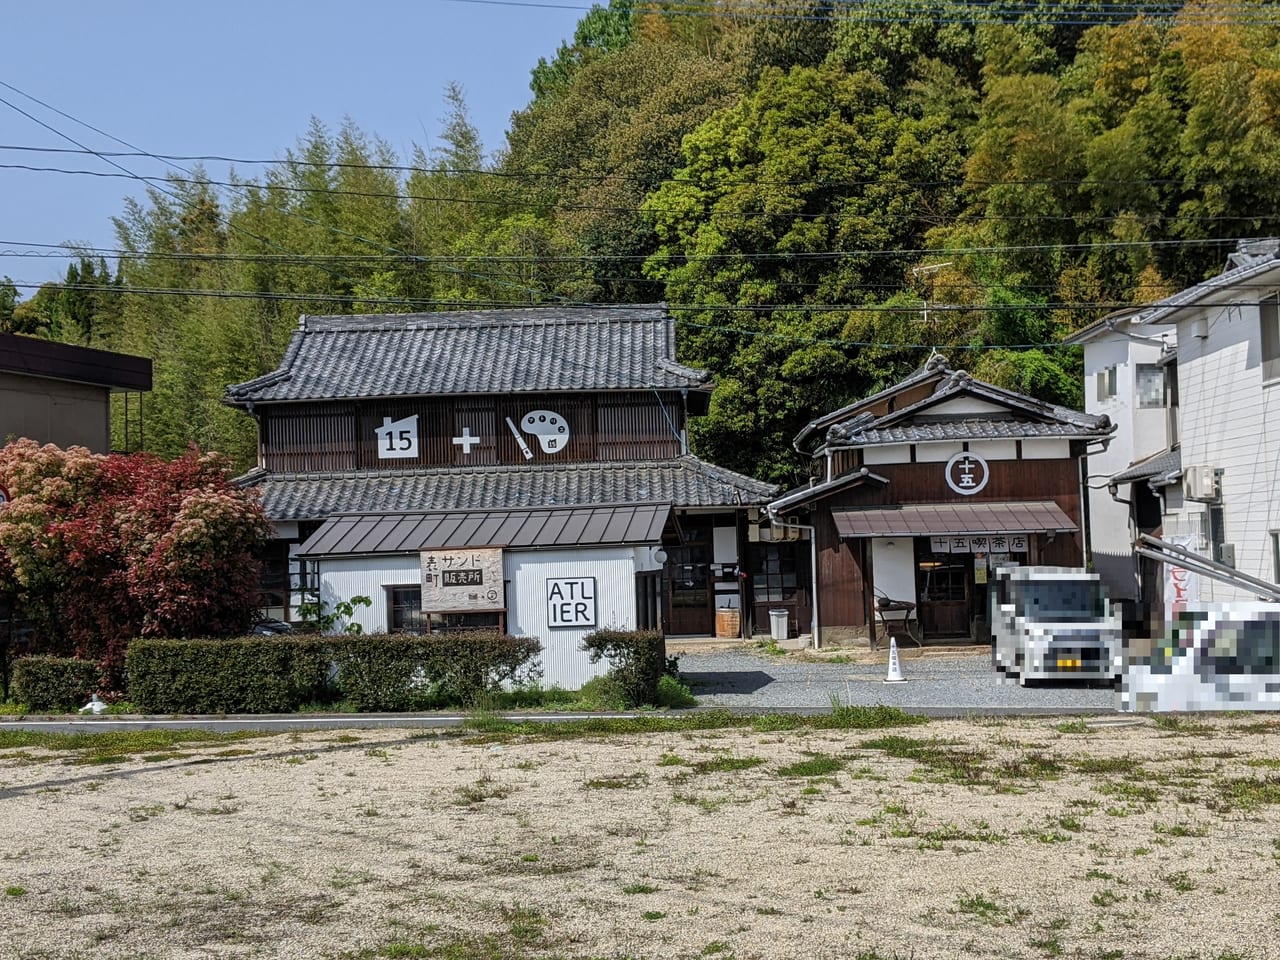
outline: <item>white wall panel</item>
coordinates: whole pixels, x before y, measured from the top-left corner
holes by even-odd
[[[975,414],[1004,413],[1008,408],[1000,404],[971,397],[961,397],[930,407],[926,412],[931,415],[938,414],[952,415]]]
[[[383,633],[388,629],[388,608],[385,585],[418,585],[421,581],[419,556],[415,554],[378,557],[341,557],[320,560],[321,599],[331,611],[335,603],[357,596],[368,596],[372,601],[372,607],[357,607],[353,621],[359,623],[365,633]]]
[[[877,595],[887,596],[895,600],[916,602],[914,542],[912,537],[898,537],[890,539],[871,539],[874,584]]]
[[[1023,458],[1028,460],[1041,459],[1066,459],[1070,457],[1070,441],[1066,439],[1033,438],[1022,440],[1022,446]]]
[[[1012,460],[1017,458],[1017,442],[1013,440],[983,440],[970,442],[969,451],[990,461],[995,460]]]
[[[916,462],[946,462],[954,455],[962,452],[963,448],[961,442],[940,442],[936,443],[921,443],[916,445]]]
[[[588,680],[608,672],[608,663],[591,664],[587,654],[580,649],[582,639],[596,629],[611,628],[630,630],[636,627],[635,552],[633,548],[613,547],[546,551],[508,551],[504,556],[504,568],[508,586],[508,630],[514,634],[536,637],[542,644],[543,685],[577,690]],[[591,628],[554,628],[549,624],[547,590],[548,579],[595,577],[597,623]]]
[[[890,444],[886,445],[870,446],[863,448],[864,463],[868,465],[905,463],[910,461],[910,447],[906,444]]]

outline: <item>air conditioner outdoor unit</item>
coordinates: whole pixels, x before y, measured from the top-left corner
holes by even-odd
[[[1216,471],[1212,465],[1195,465],[1184,468],[1183,475],[1183,494],[1185,499],[1206,502],[1215,502],[1218,498]]]

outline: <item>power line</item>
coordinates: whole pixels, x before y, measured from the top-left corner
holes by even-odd
[[[738,252],[719,254],[686,254],[679,257],[683,261],[829,258],[850,256],[895,258],[986,254],[991,255],[1044,252],[1077,252],[1084,251],[1217,246],[1235,249],[1241,237],[1178,239],[1139,241],[1107,241],[1042,244],[1018,244],[932,248],[901,248],[885,250],[857,250]],[[654,254],[611,254],[521,257],[480,254],[450,254],[424,255],[404,253],[387,255],[371,254],[216,254],[172,253],[163,256],[199,259],[215,259],[226,257],[261,259],[269,262],[274,257],[285,259],[334,259],[360,261],[415,261],[436,259],[526,262],[530,260],[551,262],[584,260],[641,261],[650,259]],[[73,257],[83,251],[97,255],[116,256],[144,259],[158,254],[118,248],[83,246],[67,242],[55,243],[0,239],[0,244],[58,249]]]
[[[112,152],[0,144],[0,150],[114,157],[142,157],[167,161],[210,162],[251,165],[303,166],[323,169],[418,173],[454,177],[486,177],[510,180],[515,179],[687,185],[699,189],[759,186],[777,186],[853,188],[875,186],[983,188],[997,186],[1060,186],[1064,187],[1155,186],[1185,186],[1187,178],[1021,178],[990,180],[965,178],[915,179],[896,178],[851,180],[820,178],[781,179],[736,177],[689,179],[674,175],[659,179],[615,172],[597,174],[560,171],[538,171],[440,167],[432,168],[393,164],[311,161],[291,159],[258,160],[210,155],[172,155],[124,151]],[[381,198],[392,198],[447,202],[458,198],[289,185],[275,181],[226,181],[206,177],[188,180],[167,176],[151,176],[2,162],[0,168],[109,178],[142,177],[148,180],[206,184],[226,187]],[[1272,185],[1274,179],[1264,176],[1196,179],[1195,187]]]
[[[1266,16],[1264,6],[1237,2],[1206,4],[1205,9],[1214,13],[1172,8],[1165,12],[1149,4],[1096,4],[1097,12],[1081,11],[1077,5],[1043,3],[1027,0],[1023,2],[932,3],[915,5],[934,23],[972,26],[1026,21],[1045,26],[1091,26],[1124,23],[1140,15],[1153,20],[1181,20],[1201,25],[1240,23],[1251,25],[1269,25],[1277,22],[1276,16]],[[896,17],[878,12],[874,15],[851,17],[842,11],[856,9],[853,3],[816,4],[814,14],[793,12],[804,3],[737,4],[740,13],[712,0],[683,0],[658,6],[639,5],[632,10],[632,16],[648,14],[736,21],[768,20],[787,21],[838,22],[850,19],[881,25],[918,22],[923,17],[906,13]],[[577,4],[541,3],[530,0],[450,0],[450,2],[487,6],[580,10],[585,14],[591,8]],[[970,7],[983,11],[987,16],[973,17],[938,15],[941,11],[957,7]],[[1224,11],[1239,11],[1239,15],[1222,16]]]
[[[97,154],[91,148],[0,97],[0,102],[77,147],[94,154],[116,168],[145,183],[147,179],[134,173],[110,158]],[[134,151],[141,150],[137,146],[103,131],[59,109],[5,81],[0,80],[0,85],[65,118],[81,125]],[[311,219],[292,211],[284,210],[285,215],[319,227],[333,233],[395,253],[405,252],[393,247],[387,247],[369,239]],[[229,228],[269,247],[284,250],[280,245],[267,238],[259,237],[219,214],[218,220]],[[520,285],[504,278],[480,277],[474,278],[518,288]],[[186,199],[162,187],[154,188],[181,203],[187,203]],[[353,286],[357,283],[351,278],[334,274],[321,264],[318,268]]]
[[[534,300],[482,301],[404,297],[375,297],[317,292],[309,293],[190,288],[115,286],[100,284],[63,283],[38,283],[14,280],[12,285],[21,289],[36,289],[47,285],[62,290],[127,295],[311,302],[322,301],[380,305],[461,306],[468,309],[529,307]],[[667,303],[670,311],[770,314],[789,311],[816,313],[917,313],[921,308],[912,305],[870,304],[771,303],[767,304],[716,305]],[[1055,302],[1039,304],[1013,304],[929,305],[930,313],[1023,312],[1110,310],[1134,307],[1132,303],[1117,301],[1100,302]],[[543,299],[555,299],[554,305],[562,307],[606,307],[623,310],[631,306],[558,298],[542,292]]]
[[[150,184],[176,184],[226,187],[240,191],[262,190],[405,201],[464,204],[514,209],[527,208],[542,210],[549,206],[559,211],[638,215],[651,213],[644,207],[549,202],[537,199],[500,199],[465,197],[449,197],[280,185],[245,184],[202,178],[185,179],[169,175],[164,177],[82,170],[0,164],[0,168],[38,169],[47,172],[104,177],[126,177]],[[718,208],[714,200],[708,206],[707,215],[713,219],[753,218],[792,221],[807,221],[844,216],[846,211],[837,206],[842,200],[860,200],[864,197],[837,198],[837,205],[814,211],[778,211],[766,209],[729,210]],[[1092,223],[1111,223],[1132,218],[1132,211],[1104,215],[1082,211],[1059,214],[979,214],[980,222],[1028,223],[1073,223],[1086,215]],[[1181,223],[1259,223],[1280,220],[1280,213],[1254,214],[1177,215],[1167,216],[1155,214],[1166,229]],[[396,250],[375,240],[347,232],[280,207],[272,207],[308,223],[372,246]],[[909,188],[931,182],[886,181],[868,181],[865,185]],[[938,225],[955,223],[955,217],[919,215],[916,221]],[[985,185],[1014,187],[1054,181],[994,181]],[[1082,186],[1129,183],[1125,181],[1069,181]],[[232,229],[240,230],[228,218],[219,216],[219,220]],[[974,185],[957,182],[954,187],[967,189]],[[830,186],[819,181],[810,181],[815,185]],[[921,196],[920,203],[926,203],[930,198]]]

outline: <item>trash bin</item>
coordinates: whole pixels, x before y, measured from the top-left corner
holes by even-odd
[[[776,642],[786,640],[788,636],[789,611],[785,609],[769,609],[771,639]]]

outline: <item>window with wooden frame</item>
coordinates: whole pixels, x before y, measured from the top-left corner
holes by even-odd
[[[435,633],[475,630],[497,630],[505,633],[505,611],[493,611],[433,613],[423,615],[426,620],[428,632]]]
[[[749,570],[755,603],[775,603],[801,600],[808,580],[809,558],[809,548],[806,542],[780,542],[776,543],[754,543],[750,545]]]
[[[1259,301],[1261,344],[1262,374],[1264,382],[1280,379],[1280,296],[1274,294]]]
[[[388,609],[387,623],[389,632],[421,633],[427,629],[426,617],[421,611],[421,585],[392,585],[385,588],[386,592]]]

